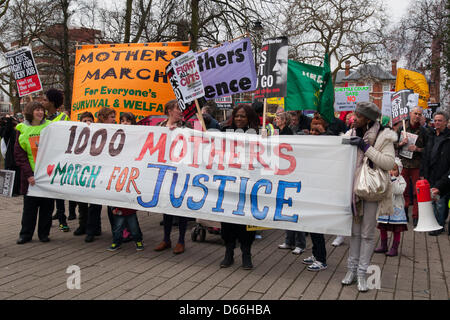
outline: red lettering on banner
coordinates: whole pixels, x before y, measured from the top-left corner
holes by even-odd
[[[239,169],[241,168],[241,164],[237,162],[234,162],[234,159],[238,159],[240,154],[241,153],[236,152],[236,147],[239,146],[243,147],[244,145],[243,141],[236,140],[232,140],[234,141],[231,141],[231,146],[229,162],[229,167],[237,168]]]
[[[129,193],[130,193],[130,184],[132,183],[135,190],[137,194],[141,194],[140,190],[137,187],[135,181],[139,176],[140,173],[138,168],[133,167],[131,170],[130,176],[128,182],[126,192]]]
[[[291,173],[295,170],[296,166],[296,160],[294,156],[288,155],[285,154],[281,152],[282,149],[286,149],[288,151],[293,151],[293,149],[291,145],[286,143],[281,143],[281,144],[274,148],[274,152],[278,157],[286,160],[290,162],[290,166],[286,169],[279,169],[276,165],[275,168],[275,174],[278,175],[286,175]]]
[[[110,177],[110,179],[108,183],[108,185],[106,189],[106,190],[110,190],[111,184],[113,179],[116,178],[115,173],[115,171],[119,171],[119,173],[121,168],[119,167],[114,167],[113,171]]]
[[[128,181],[126,191],[128,193],[130,193],[130,184],[133,184],[133,186],[137,194],[141,194],[140,190],[138,189],[136,184],[135,181],[139,176],[139,169],[134,167],[131,168],[131,172],[129,176],[130,168],[126,166],[123,170],[119,167],[114,167],[112,174],[111,174],[109,182],[107,187],[106,190],[110,190],[112,182],[115,178],[117,178],[116,185],[115,183],[115,188],[116,192],[121,192],[127,181],[128,178]],[[120,172],[118,178],[115,174],[116,170]]]
[[[224,160],[224,156],[226,148],[226,143],[224,139],[221,140],[222,144],[221,149],[216,149],[215,146],[215,139],[211,137],[211,145],[210,154],[208,162],[208,164],[205,169],[211,169],[213,161],[216,155],[220,155],[219,156],[218,170],[223,170],[225,169],[223,165]]]
[[[165,150],[167,138],[167,134],[165,133],[161,134],[161,135],[155,147],[154,144],[154,133],[150,132],[143,146],[139,155],[134,161],[138,161],[142,160],[147,150],[149,150],[150,155],[151,155],[157,151],[158,151],[158,162],[164,163],[166,162],[165,157]]]
[[[251,141],[249,145],[250,145],[250,149],[249,166],[249,170],[253,170],[255,169],[253,165],[253,163],[255,159],[266,169],[272,170],[269,166],[269,165],[265,163],[261,156],[264,152],[265,149],[263,145],[259,142],[257,142]],[[255,146],[258,146],[258,150],[256,153],[255,150]]]
[[[128,174],[129,170],[128,167],[125,167],[123,171],[120,174],[116,183],[116,184],[115,188],[117,192],[121,192],[125,184]]]
[[[173,141],[171,145],[170,150],[169,158],[171,161],[178,162],[182,160],[185,156],[187,152],[187,143],[186,139],[183,134],[178,134],[176,138]],[[174,151],[175,147],[180,139],[182,142],[182,149],[179,156],[177,157],[174,156]]]
[[[199,136],[190,136],[189,141],[192,142],[193,142],[193,159],[191,164],[189,164],[189,166],[197,168],[199,167],[198,160],[198,152],[200,143],[207,144],[205,143],[209,143],[209,139],[204,138]]]

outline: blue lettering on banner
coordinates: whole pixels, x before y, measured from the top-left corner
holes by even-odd
[[[221,180],[218,191],[218,197],[216,205],[217,206],[211,210],[214,212],[224,212],[224,210],[222,207],[223,200],[224,196],[224,192],[226,184],[227,181],[231,181],[235,182],[236,181],[236,177],[221,175],[214,175],[213,177],[213,181]]]
[[[176,172],[177,168],[173,166],[148,164],[147,168],[159,168],[158,176],[154,191],[152,200],[148,202],[144,202],[142,199],[142,195],[137,197],[137,201],[141,206],[145,208],[149,208],[157,206],[159,200],[159,196],[161,189],[162,183],[166,174],[167,170],[172,170]]]
[[[146,168],[153,168],[158,169],[158,173],[152,197],[150,201],[144,201],[141,195],[137,197],[138,204],[145,208],[157,207],[159,201],[162,185],[168,171],[174,171],[171,184],[169,196],[171,205],[175,208],[180,208],[183,202],[190,185],[191,178],[191,174],[186,174],[182,190],[178,196],[175,195],[179,174],[177,171],[177,167],[173,166],[149,163]],[[301,181],[295,182],[285,181],[279,180],[277,188],[275,210],[273,220],[298,223],[298,213],[291,216],[282,214],[284,204],[292,207],[292,197],[285,199],[286,188],[295,188],[298,194],[301,190]],[[258,193],[264,188],[263,192],[267,195],[271,194],[274,188],[273,182],[267,179],[260,179],[254,183],[250,190],[250,210],[253,217],[258,220],[262,220],[266,219],[271,207],[265,206],[261,209],[258,204]],[[203,174],[199,174],[194,176],[191,183],[192,187],[197,187],[204,191],[200,200],[194,200],[193,196],[187,197],[186,205],[189,210],[199,210],[203,208],[210,190],[205,183],[210,181],[210,176]],[[222,213],[225,211],[223,207],[224,197],[226,193],[227,182],[231,182],[235,183],[238,177],[225,175],[212,175],[212,182],[221,181],[217,188],[217,199],[215,205],[210,211]],[[249,178],[247,177],[239,177],[239,199],[236,208],[231,214],[241,216],[245,216],[245,208]],[[74,168],[69,167],[67,171],[74,171]],[[75,168],[75,172],[79,172],[79,168]],[[84,170],[80,175],[83,176]]]
[[[258,208],[257,192],[261,187],[265,187],[265,194],[270,194],[272,190],[272,184],[269,180],[265,179],[261,179],[256,182],[253,187],[251,193],[251,210],[252,214],[256,219],[261,220],[265,219],[267,215],[269,208],[265,205],[263,209],[261,212]]]
[[[171,186],[170,193],[170,198],[172,206],[178,209],[181,205],[187,190],[190,177],[190,173],[186,175],[185,183],[182,191],[179,197],[175,197],[174,192],[175,194],[175,189],[178,177],[178,173],[174,173]]]
[[[285,191],[286,188],[297,188],[296,192],[299,193],[301,189],[301,182],[295,182],[281,181],[280,179],[278,186],[276,198],[276,208],[274,216],[274,221],[279,221],[298,222],[298,215],[296,214],[292,216],[286,216],[282,214],[283,205],[288,204],[292,208],[292,198],[284,199]]]
[[[233,213],[231,214],[244,216],[244,208],[245,204],[246,194],[247,185],[249,178],[243,177],[241,177],[240,189],[239,194],[239,200],[238,205],[236,210],[232,212]]]
[[[199,174],[193,178],[192,186],[203,188],[204,194],[203,198],[199,201],[195,201],[194,202],[193,197],[188,197],[187,201],[187,205],[189,209],[194,210],[198,210],[202,208],[205,202],[206,198],[208,194],[208,189],[205,185],[200,182],[200,179],[203,178],[205,182],[209,182],[209,178],[207,175],[203,174]]]

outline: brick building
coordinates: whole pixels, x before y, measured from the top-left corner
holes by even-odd
[[[30,44],[42,84],[43,91],[53,87],[64,91],[63,45],[64,47],[63,24],[56,24],[51,26],[38,38],[31,40]],[[75,58],[75,54],[77,45],[94,44],[98,44],[101,36],[101,30],[80,27],[69,28],[69,63],[71,67],[70,74],[71,81],[73,81],[73,74]],[[33,97],[25,96],[20,102],[22,110],[26,103]],[[11,49],[19,48],[20,44],[17,40],[16,42],[11,43]],[[31,95],[36,96],[43,92]]]
[[[370,86],[370,100],[374,103],[381,109],[382,105],[383,91],[391,91],[395,89],[395,84],[397,72],[397,60],[391,60],[391,70],[387,71],[381,66],[377,64],[372,64],[364,65],[355,70],[351,71],[350,61],[346,61],[346,65],[345,70],[338,71],[335,82],[335,87],[358,86]]]
[[[47,88],[54,87],[62,90],[64,82],[63,59],[63,25],[60,24],[49,27],[45,33],[41,36],[41,40],[36,39],[31,42],[33,53],[44,89]],[[69,28],[69,54],[70,58],[71,74],[73,74],[73,68],[75,60],[76,45],[97,44],[101,35],[101,31],[99,30],[81,27],[79,28]]]

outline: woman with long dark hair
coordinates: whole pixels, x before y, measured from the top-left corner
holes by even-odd
[[[221,225],[221,236],[225,243],[226,250],[224,260],[220,263],[220,267],[230,267],[234,262],[234,251],[236,244],[236,240],[239,240],[242,253],[242,267],[247,270],[249,270],[253,268],[251,257],[251,246],[255,238],[255,231],[246,231],[246,225],[235,224],[222,222]],[[223,128],[223,131],[232,130],[249,133],[252,131],[257,134],[259,129],[259,119],[255,111],[248,105],[240,105],[233,110],[232,115],[230,119],[229,126]]]

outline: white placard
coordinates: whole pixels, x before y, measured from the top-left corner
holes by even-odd
[[[366,86],[361,87],[343,87],[335,88],[335,100],[334,107],[335,111],[354,111],[358,102],[369,102],[369,95],[370,87]]]
[[[204,88],[194,52],[189,50],[188,52],[178,57],[171,60],[175,76],[177,78],[179,86],[183,99],[185,103],[189,103],[204,96],[205,94]]]

